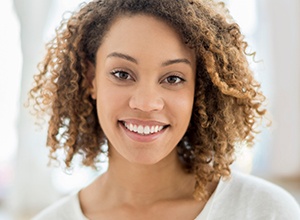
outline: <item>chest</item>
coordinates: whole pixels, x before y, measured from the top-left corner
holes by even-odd
[[[149,207],[135,207],[123,205],[123,206],[111,208],[109,209],[95,210],[85,214],[89,220],[99,220],[103,219],[108,220],[118,219],[127,220],[141,220],[139,219],[148,220],[164,220],[168,219],[177,220],[194,220],[200,213],[206,204],[201,202],[195,201],[190,201],[188,202],[167,203],[165,204],[156,205]]]

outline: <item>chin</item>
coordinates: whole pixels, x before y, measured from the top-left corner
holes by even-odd
[[[163,155],[158,155],[157,151],[155,154],[156,155],[148,155],[150,154],[145,155],[141,155],[141,154],[134,157],[127,158],[128,161],[134,164],[141,165],[149,166],[154,165],[156,165],[163,162],[170,161],[175,161],[174,157],[170,155],[174,155],[171,153]]]

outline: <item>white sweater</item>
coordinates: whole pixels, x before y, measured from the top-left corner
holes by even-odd
[[[196,218],[195,220],[300,220],[300,209],[299,205],[291,195],[281,188],[271,183],[256,177],[249,175],[242,174],[237,172],[232,172],[232,177],[226,181],[220,180],[217,188],[200,214]],[[82,213],[78,197],[78,192],[62,199],[46,209],[32,220],[88,220]]]

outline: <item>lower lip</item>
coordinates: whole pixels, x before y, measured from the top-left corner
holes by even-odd
[[[165,128],[160,131],[156,133],[146,135],[142,135],[135,132],[133,132],[127,129],[123,123],[119,122],[119,124],[122,129],[128,137],[137,142],[150,142],[155,140],[161,136],[166,130],[168,128]]]

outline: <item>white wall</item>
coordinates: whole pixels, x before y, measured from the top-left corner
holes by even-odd
[[[265,175],[281,177],[296,176],[300,176],[300,0],[294,0],[285,1],[281,0],[257,0],[259,12],[259,19],[257,37],[258,43],[258,47],[263,49],[263,56],[265,71],[264,77],[266,85],[273,122],[271,130],[271,136],[268,136],[268,146],[259,146],[268,150],[263,150],[267,163],[265,163]]]
[[[50,170],[46,168],[47,162],[47,152],[45,148],[45,140],[46,134],[45,130],[38,132],[34,124],[34,118],[29,114],[29,110],[24,108],[24,104],[27,99],[27,95],[33,81],[33,76],[37,71],[36,67],[44,50],[43,36],[44,28],[50,6],[51,0],[25,0],[14,0],[15,6],[21,25],[21,40],[23,57],[22,78],[20,98],[19,104],[20,112],[18,126],[18,150],[15,161],[15,176],[12,194],[10,198],[9,205],[11,211],[14,215],[29,212],[37,207],[43,207],[56,195],[51,182]],[[16,215],[13,219],[17,219]]]

